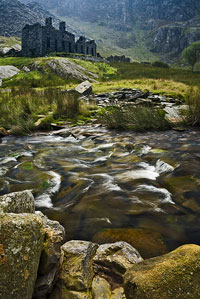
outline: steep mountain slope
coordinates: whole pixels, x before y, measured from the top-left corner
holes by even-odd
[[[3,36],[21,36],[21,31],[25,24],[33,24],[37,22],[42,23],[44,23],[46,17],[50,17],[51,16],[53,17],[53,21],[55,26],[58,24],[59,20],[49,12],[41,7],[38,3],[31,3],[27,5],[22,4],[20,1],[16,0],[0,0],[0,35]],[[70,29],[72,28],[67,28]]]
[[[96,39],[99,47],[103,54],[125,54],[140,60],[145,59],[150,60],[155,58],[155,56],[160,56],[166,60],[170,61],[179,55],[183,49],[193,42],[200,39],[200,0],[108,0],[100,0],[96,1],[92,0],[35,0],[60,17],[65,19],[69,23],[76,29],[80,28],[89,36]],[[20,0],[27,4],[30,0]]]

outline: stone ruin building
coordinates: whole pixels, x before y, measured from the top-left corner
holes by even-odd
[[[35,57],[44,56],[52,52],[56,52],[75,53],[80,54],[91,55],[96,57],[97,53],[97,48],[96,44],[94,40],[88,40],[82,36],[76,41],[75,35],[67,31],[66,32],[65,22],[61,22],[59,26],[59,30],[54,28],[52,24],[52,18],[50,17],[46,19],[45,26],[40,25],[42,24],[37,23],[33,25],[27,25],[23,28],[22,33],[22,56],[28,56]]]

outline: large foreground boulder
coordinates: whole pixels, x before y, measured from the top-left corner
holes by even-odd
[[[125,275],[125,281],[124,288],[127,299],[174,299],[195,299],[200,298],[200,246],[194,245],[185,245],[165,255],[147,260],[144,261],[130,268]]]
[[[1,213],[0,216],[0,298],[3,299],[31,299],[33,292],[36,279],[39,262],[44,240],[44,235],[42,228],[43,223],[41,217],[34,214],[5,214]]]

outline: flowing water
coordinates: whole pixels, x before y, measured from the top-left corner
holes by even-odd
[[[50,219],[58,220],[66,227],[66,239],[75,239],[94,240],[99,242],[108,241],[108,237],[116,240],[124,237],[126,241],[136,231],[161,238],[169,251],[182,244],[189,243],[200,244],[200,130],[190,130],[183,132],[170,131],[160,132],[136,133],[110,131],[98,126],[85,127],[73,129],[76,136],[62,137],[50,134],[26,137],[8,137],[3,139],[0,145],[0,194],[29,189],[33,190],[36,200],[37,209],[43,211]],[[151,246],[147,238],[145,242]]]

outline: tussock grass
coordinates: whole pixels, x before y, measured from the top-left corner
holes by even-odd
[[[175,82],[171,80],[157,79],[152,79],[140,78],[140,79],[112,81],[98,83],[94,83],[93,85],[93,89],[95,93],[111,92],[117,90],[121,88],[134,88],[144,90],[149,90],[152,92],[161,94],[165,94],[174,97],[172,96],[184,98],[190,88],[185,84],[179,82]]]
[[[101,121],[110,128],[115,129],[130,130],[139,131],[143,131],[151,129],[160,129],[162,130],[171,128],[171,124],[165,118],[165,111],[158,109],[154,109],[150,107],[135,107],[131,105],[127,105],[123,106],[119,106],[113,107],[107,111],[104,111],[101,117]]]
[[[26,134],[36,129],[49,129],[52,122],[63,121],[77,121],[80,116],[82,116],[82,105],[78,100],[77,96],[71,94],[65,93],[58,89],[49,89],[38,91],[31,89],[26,89],[20,90],[12,89],[12,91],[8,93],[0,93],[0,127],[4,127],[6,129],[11,131],[16,134]],[[90,112],[86,113],[87,108],[84,106],[84,116],[90,116]],[[37,126],[36,124],[39,118],[41,120]]]
[[[196,88],[191,88],[188,93],[186,98],[186,102],[187,108],[184,112],[184,119],[187,124],[194,126],[199,126],[200,124],[200,87]]]

